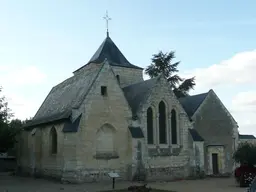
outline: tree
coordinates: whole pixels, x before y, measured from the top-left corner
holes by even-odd
[[[15,137],[18,131],[20,131],[22,126],[22,122],[21,121],[17,119],[10,121],[10,119],[12,116],[13,115],[8,107],[8,103],[5,98],[4,96],[0,96],[0,153],[2,153],[6,152],[10,149],[13,148],[16,142],[16,138]],[[2,91],[2,90],[1,86],[0,89],[0,95]]]
[[[195,84],[195,77],[194,77],[187,79],[183,79],[176,73],[180,71],[177,68],[180,63],[180,61],[172,63],[175,58],[175,53],[176,52],[172,51],[168,53],[164,53],[161,51],[158,53],[153,55],[152,62],[145,70],[145,73],[151,77],[149,78],[153,78],[156,77],[161,74],[163,74],[170,84],[175,94],[178,98],[186,96],[188,96],[189,91],[194,88]]]
[[[247,143],[243,143],[239,144],[239,145],[237,149],[233,155],[233,159],[238,163],[244,164],[245,163],[249,165],[249,166],[253,166],[256,165],[256,145],[249,143],[245,142]]]

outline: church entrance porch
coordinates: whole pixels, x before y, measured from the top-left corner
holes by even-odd
[[[207,146],[207,175],[216,175],[223,174],[224,172],[225,167],[225,163],[224,146],[222,145],[211,145]]]

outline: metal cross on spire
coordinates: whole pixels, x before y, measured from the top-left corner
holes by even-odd
[[[106,11],[106,15],[102,18],[106,20],[107,36],[108,37],[109,36],[108,25],[109,20],[111,20],[111,19],[108,15],[108,11]]]

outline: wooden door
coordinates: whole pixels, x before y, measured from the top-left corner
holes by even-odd
[[[213,174],[215,175],[219,173],[218,158],[218,154],[216,153],[212,153],[212,164]]]

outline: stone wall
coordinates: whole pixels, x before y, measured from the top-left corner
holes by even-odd
[[[209,173],[210,172],[208,169],[210,165],[209,159],[207,156],[207,145],[223,145],[225,149],[223,153],[224,153],[223,158],[225,158],[225,163],[223,173],[231,173],[233,168],[234,163],[232,159],[232,156],[234,149],[237,144],[235,144],[236,141],[234,137],[234,132],[237,128],[237,126],[230,114],[212,90],[211,90],[205,100],[197,111],[192,118],[194,122],[194,127],[198,132],[205,140],[205,171]]]
[[[111,66],[115,76],[119,75],[120,82],[120,86],[123,87],[133,84],[143,81],[143,70],[141,69],[131,68],[115,66]],[[74,75],[80,74],[85,72],[85,70],[87,74],[89,72],[87,71],[94,70],[94,68],[97,68],[102,66],[102,64],[98,64],[92,63],[85,66],[79,70],[75,72],[74,71]]]
[[[18,141],[20,149],[18,155],[18,170],[24,174],[52,177],[55,178],[61,178],[63,170],[64,162],[63,153],[64,155],[67,149],[64,140],[64,133],[62,132],[63,124],[54,124],[50,125],[41,127],[37,127],[32,130],[22,132],[20,137]],[[51,140],[50,137],[50,129],[54,126],[57,132],[57,154],[51,154],[50,147]],[[68,152],[70,156],[73,154]]]
[[[115,74],[115,75],[119,75],[120,82],[120,86],[123,87],[133,84],[143,81],[143,71],[142,69],[138,69],[128,68],[122,67],[112,66],[113,70]]]
[[[186,166],[180,166],[176,167],[171,166],[167,167],[159,167],[151,168],[151,167],[147,169],[147,180],[150,181],[159,181],[159,180],[163,181],[167,181],[179,179],[184,179],[187,175],[184,174],[188,172],[188,167]]]
[[[204,142],[200,142],[196,141],[194,143],[193,141],[195,156],[195,164],[196,166],[199,165],[201,171],[202,170],[204,169],[204,155],[205,157],[204,152]]]
[[[178,101],[176,97],[171,90],[169,84],[164,78],[160,78],[159,81],[153,89],[143,106],[141,106],[139,113],[140,125],[146,138],[143,141],[143,161],[147,170],[149,180],[180,178],[188,177],[189,173],[189,162],[190,156],[188,142],[188,128],[191,128],[191,124],[185,112]],[[167,144],[159,144],[158,133],[159,135],[158,126],[158,105],[161,101],[165,102],[167,109],[167,122],[166,120],[168,138],[167,140]],[[148,107],[152,107],[154,116],[154,144],[147,144],[147,118],[146,116]],[[172,144],[171,139],[171,109],[175,109],[177,116],[177,136],[178,144]]]
[[[189,174],[189,165],[188,128],[192,127],[185,112],[171,90],[169,85],[166,80],[162,78],[149,96],[146,102],[140,107],[138,123],[133,122],[131,110],[125,98],[120,85],[115,76],[119,69],[114,69],[107,63],[105,63],[82,105],[77,109],[75,109],[71,112],[76,116],[83,113],[77,133],[62,133],[63,124],[54,124],[57,131],[58,139],[58,154],[52,155],[49,150],[50,146],[50,140],[49,133],[53,125],[35,128],[34,130],[22,132],[21,147],[19,162],[20,169],[31,174],[40,176],[53,177],[66,182],[80,182],[109,180],[107,173],[113,171],[118,172],[123,180],[132,179],[136,172],[139,162],[143,163],[144,171],[147,173],[148,179],[162,179],[183,178]],[[160,145],[157,139],[155,144],[151,146],[147,145],[147,138],[141,139],[140,140],[132,138],[128,128],[132,123],[138,124],[142,129],[145,137],[147,135],[146,124],[146,111],[149,106],[157,106],[160,101],[164,101],[167,106],[167,123],[168,143],[165,145]],[[171,136],[170,111],[174,108],[177,113],[178,143],[174,145],[171,144]],[[99,145],[98,134],[106,125],[109,128],[108,133],[108,139],[106,145],[105,152],[100,150],[103,144]],[[142,73],[135,78],[131,69],[125,74],[131,78],[125,81],[123,85],[127,83],[134,83],[141,80]],[[101,86],[108,88],[105,96],[101,95]],[[138,147],[138,141],[140,141],[141,149],[140,147],[141,154],[137,153]],[[156,139],[158,134],[157,127],[157,123],[155,123]],[[155,110],[157,119],[157,110]],[[105,127],[102,132],[105,133]]]
[[[70,171],[75,168],[76,172],[79,175],[77,177],[84,181],[93,179],[98,180],[110,179],[106,174],[111,170],[119,173],[123,180],[130,177],[129,173],[131,169],[132,161],[132,139],[128,128],[130,120],[132,116],[130,108],[126,99],[111,67],[108,63],[105,63],[98,76],[95,82],[83,103],[76,113],[83,113],[78,132],[74,142],[76,143],[76,167],[69,166]],[[108,151],[98,151],[99,144],[98,135],[99,131],[106,125],[112,128],[112,135],[108,134],[113,140],[113,151],[110,151],[111,145],[109,140],[105,144],[110,146],[103,148]],[[105,86],[107,89],[107,93],[105,96],[101,95],[101,86]]]
[[[207,171],[207,175],[212,175],[213,173],[212,156],[213,152],[214,153],[218,155],[218,165],[219,173],[222,174],[226,173],[226,167],[224,167],[228,164],[224,162],[226,161],[226,159],[224,151],[224,147],[222,146],[208,146],[207,149],[207,163],[208,161],[207,166],[208,164]]]

